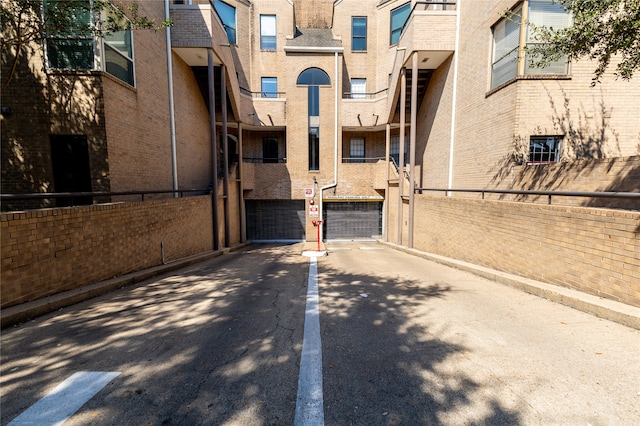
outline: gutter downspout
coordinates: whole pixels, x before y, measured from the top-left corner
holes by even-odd
[[[170,26],[165,27],[166,41],[167,68],[168,76],[168,86],[170,117],[171,161],[172,159],[172,169],[173,187],[174,191],[178,191],[177,160],[176,138],[175,123],[175,111],[173,85],[172,61],[171,42],[171,37]],[[165,0],[165,18],[166,20],[170,19],[169,4],[169,0]],[[174,197],[178,198],[179,194],[174,192]]]
[[[335,74],[334,87],[335,87],[334,114],[334,178],[333,182],[320,188],[319,195],[319,207],[320,213],[319,217],[321,222],[319,226],[319,240],[322,239],[324,229],[323,206],[323,196],[324,190],[337,186],[338,172],[338,144],[339,140],[338,135],[339,127],[338,123],[339,89],[339,70],[338,51],[334,50],[335,64]]]
[[[458,2],[457,5],[456,30],[454,58],[454,73],[453,77],[452,100],[451,120],[450,137],[449,169],[448,172],[448,189],[452,189],[453,185],[453,160],[455,140],[455,129],[456,107],[457,90],[459,46],[460,30],[460,18],[461,12],[460,7],[462,2]],[[452,193],[448,190],[446,196],[451,198]]]

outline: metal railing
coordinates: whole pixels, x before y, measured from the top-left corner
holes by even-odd
[[[418,11],[455,11],[457,7],[457,2],[450,0],[433,0],[429,1],[417,1],[414,5],[411,13],[417,10]]]
[[[273,99],[282,98],[286,97],[286,92],[281,92],[259,91],[252,91],[246,88],[240,86],[240,92],[250,96],[253,98],[258,98]]]
[[[424,191],[441,192],[479,193],[485,200],[485,194],[504,194],[530,196],[543,196],[548,198],[548,204],[552,205],[552,197],[556,196],[563,197],[605,198],[614,199],[638,200],[638,207],[640,210],[640,193],[626,192],[587,192],[565,191],[549,191],[527,190],[500,190],[496,189],[492,190],[488,189],[457,189],[435,188],[415,188],[415,193],[423,193]]]
[[[287,162],[287,158],[275,158],[253,157],[243,157],[243,161],[244,163],[265,164],[274,163],[282,164]]]
[[[361,163],[365,163],[369,164],[376,163],[381,160],[384,160],[384,157],[343,157],[342,159],[342,163],[348,163],[352,164]]]
[[[25,201],[56,199],[62,199],[71,203],[69,206],[80,205],[90,205],[94,203],[95,198],[107,198],[121,196],[140,196],[141,201],[145,201],[145,196],[151,195],[174,194],[181,198],[185,196],[185,194],[208,195],[211,193],[211,188],[205,189],[191,189],[169,190],[126,191],[118,192],[74,192],[52,193],[5,194],[0,194],[0,202]],[[91,203],[81,202],[74,205],[74,200],[85,201],[90,199]]]
[[[383,89],[376,92],[343,92],[343,99],[374,99],[382,96],[380,94],[384,93],[384,96],[386,96],[386,92],[388,92],[388,88]]]

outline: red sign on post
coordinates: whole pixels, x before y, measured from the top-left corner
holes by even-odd
[[[319,217],[319,213],[318,206],[314,205],[310,205],[309,208],[309,217]]]
[[[305,197],[308,198],[313,198],[314,194],[313,188],[306,188],[305,191]]]

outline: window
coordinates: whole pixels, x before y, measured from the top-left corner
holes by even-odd
[[[530,136],[529,157],[529,164],[544,164],[559,161],[562,138],[561,136]]]
[[[526,47],[537,44],[536,37],[529,25],[522,25],[523,8],[526,8],[529,22],[539,27],[544,26],[560,29],[569,26],[572,22],[569,14],[560,3],[555,3],[550,0],[525,0],[522,5],[512,11],[513,16],[504,18],[493,27],[493,43],[491,89],[521,75],[550,74],[568,74],[568,62],[565,58],[555,62],[544,68],[535,68],[526,53]],[[525,31],[525,45],[520,45],[521,31]]]
[[[320,114],[319,89],[320,85],[330,85],[330,78],[322,69],[316,68],[309,68],[300,73],[295,84],[308,86],[308,169],[311,171],[319,171],[320,143],[319,129],[320,127]]]
[[[365,156],[365,138],[361,137],[355,137],[350,139],[350,154],[349,163],[363,163]]]
[[[105,35],[103,42],[104,50],[104,66],[106,72],[123,81],[133,86],[134,84],[134,72],[133,49],[131,29],[124,30]],[[120,23],[124,27],[128,27],[128,21],[124,21]]]
[[[78,70],[95,69],[94,43],[91,28],[92,24],[89,0],[79,3],[77,7],[64,8],[65,15],[58,8],[58,0],[46,0],[44,4],[44,20],[54,17],[63,20],[64,24],[61,28],[48,33],[46,39],[46,46],[48,67],[56,69],[74,69]]]
[[[260,36],[261,50],[276,50],[276,15],[260,15]]]
[[[411,3],[407,3],[391,11],[390,28],[390,44],[393,45],[398,43],[401,34],[405,24],[408,19],[410,12]]]
[[[367,17],[352,17],[352,51],[367,51]]]
[[[236,42],[236,8],[226,3],[219,0],[215,0],[214,5],[215,9],[221,20],[226,31],[229,42],[235,44]]]
[[[366,79],[362,78],[351,78],[351,99],[364,99],[366,96]]]
[[[278,96],[277,91],[277,77],[261,77],[261,96],[264,98],[275,98]]]
[[[400,135],[392,135],[390,141],[390,156],[392,160],[396,165],[400,165]],[[404,164],[406,164],[408,155],[407,145],[407,141],[405,136],[405,145],[404,154],[405,159]]]
[[[118,23],[115,16],[106,14],[100,18],[104,21],[109,20],[115,22],[122,28],[127,29],[106,34],[102,39],[94,40],[92,29],[91,2],[87,0],[86,2],[81,1],[75,6],[64,9],[65,13],[73,15],[64,17],[69,23],[61,30],[47,34],[46,41],[47,67],[54,69],[62,69],[83,70],[100,69],[130,85],[134,86],[134,67],[132,34],[129,21],[124,18]],[[45,19],[61,13],[57,8],[58,0],[48,0],[44,3]],[[95,60],[101,58],[100,62]]]
[[[308,123],[309,159],[308,169],[312,171],[319,171],[319,160],[320,148],[319,144],[320,140],[319,135],[319,126],[320,122],[319,111],[319,85],[308,85],[308,117],[309,125]]]
[[[278,137],[264,137],[263,140],[263,163],[279,163],[278,146]]]

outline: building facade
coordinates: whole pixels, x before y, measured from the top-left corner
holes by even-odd
[[[46,48],[44,56],[25,56],[23,67],[4,90],[2,104],[12,108],[2,119],[2,192],[64,192],[56,179],[56,143],[64,137],[87,150],[84,188],[95,191],[213,186],[215,197],[226,197],[229,185],[239,185],[243,200],[237,219],[249,240],[297,240],[383,238],[395,242],[412,233],[413,195],[428,189],[524,189],[582,191],[636,191],[640,184],[640,129],[636,101],[640,96],[640,81],[619,81],[608,73],[598,85],[592,87],[593,63],[560,61],[542,69],[530,66],[526,57],[526,44],[536,43],[525,22],[556,26],[569,25],[572,18],[550,0],[473,0],[425,1],[383,0],[169,0],[165,2],[140,2],[141,13],[162,21],[167,9],[174,25],[168,31],[132,31],[131,72],[115,75],[109,69],[108,40],[96,44],[95,61],[83,71],[54,65]]]

